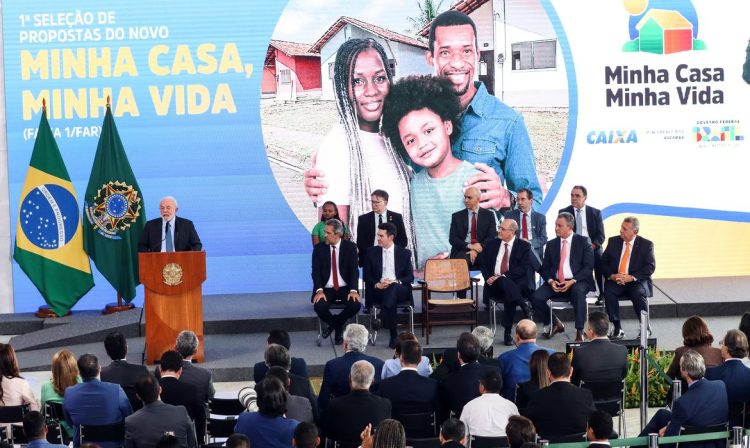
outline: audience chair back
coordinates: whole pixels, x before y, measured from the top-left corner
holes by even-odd
[[[24,405],[12,406],[0,406],[0,424],[22,424],[24,415],[29,412],[29,404],[22,404]],[[5,438],[12,444],[17,444],[26,443],[26,438],[20,425],[12,425],[10,433],[6,432]]]
[[[394,419],[399,421],[403,425],[407,439],[415,438],[432,438],[437,435],[436,424],[436,419],[435,412],[425,412],[427,413],[405,414],[394,415]]]
[[[679,435],[690,435],[719,432],[728,432],[728,424],[725,422],[720,424],[707,426],[685,426],[681,428]],[[688,448],[692,447],[699,448],[722,448],[727,446],[727,436],[719,439],[696,442],[685,442],[676,444],[674,448]]]
[[[79,431],[79,444],[94,442],[120,442],[124,443],[125,435],[125,425],[123,420],[119,422],[105,425],[87,425],[81,424]]]
[[[217,446],[223,446],[224,442],[216,442],[216,438],[226,438],[233,434],[238,417],[245,409],[238,398],[225,399],[219,398],[212,398],[208,404],[210,416],[207,420],[206,438],[213,442],[206,445],[210,447]]]
[[[469,440],[469,448],[505,448],[509,447],[507,438],[503,436],[493,437],[474,436],[472,435]]]
[[[581,387],[590,390],[592,393],[595,406],[598,410],[602,410],[608,413],[613,417],[618,417],[618,429],[620,436],[626,437],[626,432],[624,414],[625,379],[614,381],[603,381],[589,382],[581,381]]]
[[[44,408],[48,429],[47,440],[51,443],[69,445],[71,439],[64,428],[60,424],[64,419],[62,403],[56,402],[46,402]]]
[[[474,284],[470,278],[468,266],[465,260],[457,259],[445,259],[441,260],[428,260],[425,266],[424,275],[424,281],[422,285],[422,333],[426,338],[426,345],[428,344],[432,326],[449,325],[470,325],[472,330],[478,323],[478,307]],[[455,293],[470,290],[471,298],[467,299],[455,298]],[[433,293],[440,294],[453,294],[453,298],[447,299],[433,298]]]

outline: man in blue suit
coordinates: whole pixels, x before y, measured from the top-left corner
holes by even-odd
[[[704,378],[706,370],[704,360],[700,354],[692,350],[687,350],[680,359],[680,370],[682,377],[688,382],[688,388],[674,404],[672,410],[660,409],[642,431],[640,436],[646,436],[650,433],[657,433],[661,436],[675,436],[679,434],[681,427],[686,426],[702,427],[726,423],[728,418],[728,407],[727,390],[723,381],[711,381]],[[702,443],[690,444],[695,447],[705,447],[724,446],[726,441],[709,441]]]
[[[357,361],[365,360],[371,363],[375,370],[375,383],[380,380],[384,363],[381,359],[364,354],[368,341],[368,331],[362,324],[349,324],[344,331],[343,340],[344,354],[327,362],[325,366],[318,402],[319,412],[324,413],[331,398],[343,396],[350,392],[349,376],[352,365]]]
[[[379,385],[377,395],[389,399],[392,407],[392,414],[396,419],[399,415],[435,412],[439,404],[438,393],[438,382],[432,379],[421,376],[417,371],[417,367],[421,361],[423,351],[421,345],[416,341],[403,341],[401,345],[400,361],[403,369],[396,375],[382,380]]]
[[[74,429],[74,447],[78,447],[80,439],[79,434],[81,424],[88,425],[105,425],[124,421],[125,417],[132,414],[132,408],[126,394],[120,385],[99,381],[100,368],[97,357],[92,354],[84,354],[77,361],[78,368],[83,382],[66,389],[63,402],[63,410],[65,419]],[[100,442],[99,445],[103,448],[113,448],[121,446],[123,442]]]
[[[721,354],[725,361],[722,365],[707,369],[705,377],[710,380],[721,380],[725,384],[729,401],[729,420],[730,426],[742,426],[742,411],[745,402],[750,401],[750,369],[745,366],[742,361],[748,354],[748,342],[744,332],[733,328],[726,333],[721,345]]]
[[[378,226],[377,237],[378,246],[370,247],[364,258],[364,268],[363,275],[365,284],[367,301],[372,304],[379,304],[382,310],[383,326],[389,328],[390,333],[389,348],[395,348],[397,333],[397,304],[409,303],[413,302],[411,284],[413,280],[413,266],[411,262],[411,254],[409,250],[395,244],[397,233],[396,225],[387,221]]]
[[[546,218],[544,214],[532,210],[533,198],[533,194],[529,188],[522,188],[517,193],[517,209],[511,210],[504,214],[505,219],[509,218],[515,220],[518,224],[518,228],[515,236],[531,243],[533,249],[538,259],[539,267],[543,258],[544,247],[547,241],[546,222]]]
[[[556,238],[548,242],[545,249],[544,258],[540,274],[544,282],[532,295],[531,299],[535,312],[541,317],[545,327],[545,337],[550,338],[556,334],[564,331],[564,325],[556,318],[553,326],[550,321],[550,310],[546,302],[551,298],[562,298],[570,300],[575,314],[576,342],[583,342],[583,331],[586,318],[586,294],[594,289],[592,274],[594,263],[594,254],[587,238],[573,232],[575,221],[573,215],[564,211],[558,215],[555,222],[555,228]]]
[[[586,205],[587,195],[587,189],[581,185],[575,185],[571,191],[571,205],[558,211],[561,213],[567,212],[573,215],[575,219],[574,226],[574,232],[588,238],[594,253],[595,261],[595,277],[600,299],[602,299],[603,289],[603,277],[600,270],[600,266],[602,253],[602,246],[605,240],[605,234],[602,216],[599,209]]]
[[[551,354],[555,352],[554,350],[540,346],[536,343],[537,333],[537,327],[535,321],[524,319],[517,323],[514,340],[517,347],[516,349],[501,353],[498,358],[503,378],[503,386],[502,393],[503,397],[514,402],[516,385],[530,380],[529,361],[533,353],[538,350],[546,350]]]

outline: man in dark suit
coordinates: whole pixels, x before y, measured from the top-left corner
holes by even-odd
[[[357,222],[357,239],[356,243],[359,255],[359,266],[364,266],[366,253],[368,249],[377,245],[377,231],[379,225],[387,222],[393,224],[396,228],[394,243],[402,248],[406,248],[408,243],[407,233],[405,227],[402,215],[396,212],[387,210],[389,196],[387,192],[383,190],[374,190],[371,196],[371,203],[373,211],[360,215]]]
[[[335,332],[335,340],[338,345],[342,342],[341,334],[344,323],[358,312],[360,308],[360,297],[358,292],[359,272],[357,265],[357,249],[355,244],[342,239],[343,233],[343,225],[338,219],[331,219],[325,222],[325,241],[318,244],[314,247],[312,257],[312,269],[313,291],[311,300],[314,305],[314,310],[321,320],[328,325],[322,336],[326,338]],[[329,309],[333,304],[344,305],[343,311],[334,316]]]
[[[269,332],[267,339],[267,345],[276,344],[285,347],[287,351],[290,351],[291,343],[290,337],[287,331],[278,329],[274,329]],[[307,367],[305,360],[302,358],[291,357],[291,366],[289,370],[290,373],[302,377],[309,378]],[[253,377],[256,383],[260,382],[265,376],[268,370],[268,367],[265,361],[254,364]]]
[[[532,210],[533,198],[533,194],[529,188],[522,188],[517,193],[517,208],[509,211],[505,213],[504,218],[509,218],[515,220],[518,224],[518,228],[515,236],[531,243],[533,250],[537,257],[539,267],[543,258],[544,247],[547,241],[546,222],[546,218],[544,214]]]
[[[202,244],[193,224],[190,220],[176,216],[178,209],[176,198],[169,196],[160,199],[160,217],[147,222],[138,244],[138,252],[162,252],[185,251],[198,251],[202,250]]]
[[[570,300],[575,312],[576,342],[583,342],[583,330],[586,317],[586,295],[589,291],[594,289],[592,274],[594,263],[594,256],[591,246],[584,236],[573,233],[574,219],[570,213],[562,212],[558,216],[555,222],[555,232],[557,237],[547,243],[545,250],[543,263],[540,274],[544,282],[532,295],[531,299],[535,312],[541,317],[545,327],[545,335],[548,339],[556,334],[564,331],[564,325],[556,318],[553,326],[550,321],[550,310],[546,302],[550,298],[564,298]]]
[[[721,343],[721,353],[724,360],[723,364],[715,367],[707,368],[705,376],[707,380],[722,380],[726,386],[730,409],[729,408],[730,427],[742,425],[742,412],[745,402],[750,401],[750,369],[743,364],[743,360],[748,354],[748,342],[744,333],[739,330],[733,329],[728,331]]]
[[[369,248],[365,258],[363,275],[366,289],[366,299],[371,304],[377,304],[381,305],[383,325],[390,330],[389,348],[395,348],[397,333],[397,304],[413,303],[411,284],[414,278],[410,251],[395,244],[394,240],[397,235],[396,225],[386,222],[378,226],[378,246]]]
[[[538,434],[543,438],[558,437],[586,432],[588,417],[596,410],[590,390],[577,387],[570,383],[570,378],[572,371],[569,358],[565,353],[558,352],[551,355],[548,361],[548,372],[551,381],[550,385],[531,393],[525,415],[533,422]]]
[[[576,185],[571,192],[571,205],[560,210],[560,213],[565,212],[569,213],[575,217],[574,232],[588,238],[594,253],[595,261],[594,268],[596,284],[599,292],[599,298],[602,299],[603,287],[602,274],[600,270],[600,265],[602,253],[602,245],[605,239],[605,234],[603,222],[600,210],[596,208],[586,205],[587,194],[587,190],[584,186]]]
[[[609,329],[609,320],[604,312],[594,311],[589,314],[586,331],[586,336],[592,341],[575,350],[572,363],[573,373],[571,382],[576,385],[580,385],[581,381],[588,382],[598,382],[617,381],[621,380],[626,376],[628,368],[627,361],[627,350],[625,346],[612,343],[607,336]]]
[[[688,386],[680,398],[675,401],[671,411],[664,409],[660,409],[642,430],[640,436],[646,436],[651,433],[658,433],[660,437],[677,436],[683,426],[704,427],[726,423],[728,419],[728,404],[727,391],[725,385],[722,381],[712,381],[704,378],[705,372],[705,364],[701,355],[693,350],[687,350],[680,359],[680,375],[687,381]],[[724,447],[727,441],[707,441],[700,443],[690,443],[694,447]]]
[[[150,374],[139,379],[136,385],[136,393],[144,403],[144,408],[125,418],[125,448],[146,448],[156,446],[165,433],[172,433],[179,441],[182,447],[190,448],[197,447],[196,434],[189,416],[184,407],[167,404],[159,400],[161,386],[154,376]]]
[[[287,410],[285,414],[287,418],[296,420],[299,422],[316,422],[316,417],[313,411],[312,403],[304,397],[290,394],[291,381],[289,372],[280,366],[275,366],[268,369],[267,374],[268,377],[277,377],[285,387],[287,398]]]
[[[449,241],[451,245],[450,258],[466,260],[470,269],[479,269],[481,261],[481,254],[486,244],[496,237],[497,221],[495,214],[491,211],[480,207],[480,190],[472,186],[464,192],[464,202],[466,209],[453,213],[451,220],[449,235]]]
[[[316,421],[318,415],[317,398],[308,377],[299,376],[290,372],[291,362],[291,357],[288,350],[284,346],[276,344],[272,344],[266,347],[264,355],[265,363],[268,368],[278,367],[284,369],[288,374],[290,384],[286,386],[290,395],[302,397],[308,400],[313,414]],[[286,383],[282,379],[282,384]]]
[[[212,375],[210,371],[204,368],[193,364],[192,360],[198,349],[199,339],[193,331],[185,330],[178,334],[175,346],[175,350],[183,357],[182,366],[183,369],[180,378],[185,383],[193,384],[196,388],[198,393],[198,397],[205,403],[214,397],[215,391],[212,380]]]
[[[504,328],[504,342],[507,347],[513,345],[513,339],[511,333],[516,306],[522,310],[526,318],[531,318],[531,309],[523,297],[529,297],[534,288],[534,276],[533,261],[535,257],[531,248],[531,244],[524,240],[516,237],[517,224],[515,220],[507,218],[498,226],[498,238],[492,240],[486,244],[481,264],[481,270],[485,281],[484,292],[484,302],[487,307],[491,298],[504,303],[503,319],[502,324]]]
[[[604,410],[596,410],[589,416],[586,432],[587,439],[590,443],[588,448],[610,448],[609,438],[611,437],[613,430],[613,425],[612,416]]]
[[[404,414],[412,414],[436,412],[439,402],[437,381],[421,376],[417,371],[417,367],[421,361],[423,351],[421,345],[416,341],[402,341],[400,360],[403,369],[396,375],[382,380],[379,385],[377,395],[388,399],[391,403],[393,416],[397,417]]]
[[[133,409],[136,410],[142,408],[142,402],[136,397],[135,390],[135,386],[136,382],[140,377],[149,374],[148,369],[143,365],[128,363],[126,359],[127,349],[127,341],[123,334],[116,332],[111,332],[105,337],[104,344],[106,352],[112,361],[109,365],[102,368],[100,376],[102,381],[119,384],[123,389],[127,395]]]
[[[640,320],[641,311],[647,311],[647,297],[652,296],[652,283],[651,276],[655,269],[654,247],[652,242],[638,235],[639,229],[639,219],[633,216],[625,218],[621,226],[619,236],[609,238],[607,247],[603,254],[601,264],[601,271],[606,280],[604,284],[604,296],[609,317],[614,325],[613,338],[618,339],[624,338],[625,334],[621,327],[619,311],[619,297],[626,297],[631,300],[635,312]]]
[[[160,398],[164,403],[175,406],[184,406],[190,417],[195,423],[195,429],[198,439],[202,441],[205,434],[206,417],[205,406],[201,396],[199,397],[197,389],[193,384],[192,385],[179,380],[184,370],[182,364],[183,358],[177,351],[171,350],[163,353],[160,362],[160,372],[161,376],[158,381],[161,388]]]
[[[331,439],[339,442],[342,448],[354,448],[360,445],[360,435],[362,431],[368,424],[375,428],[377,424],[391,416],[391,403],[387,399],[371,394],[369,390],[375,375],[375,368],[367,360],[359,360],[352,365],[350,371],[350,380],[351,390],[347,395],[336,398],[331,401],[326,412],[324,428],[326,436]]]

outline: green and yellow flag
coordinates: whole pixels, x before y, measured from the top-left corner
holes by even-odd
[[[94,285],[88,257],[84,251],[81,220],[75,191],[49,125],[44,108],[25,181],[20,196],[18,219],[15,238],[14,259],[40,292],[52,311],[61,316],[66,314]]]

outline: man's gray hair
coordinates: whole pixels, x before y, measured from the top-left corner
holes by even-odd
[[[342,222],[337,219],[333,218],[326,221],[324,225],[330,226],[332,227],[334,234],[343,234],[343,226]]]
[[[348,324],[343,335],[344,340],[347,345],[349,351],[365,352],[368,341],[368,331],[362,324]]]
[[[575,218],[572,213],[565,212],[561,212],[557,217],[557,219],[564,219],[570,228],[574,227]]]
[[[484,326],[476,326],[472,332],[473,335],[476,336],[479,341],[481,353],[485,353],[491,349],[494,343],[494,335],[492,331],[488,328]]]
[[[196,353],[199,345],[199,339],[193,331],[188,330],[184,330],[179,333],[176,339],[175,350],[177,351],[185,358],[192,356]]]
[[[629,216],[625,218],[624,218],[623,222],[626,223],[630,223],[632,224],[632,228],[635,233],[639,232],[640,223],[638,218],[634,216]]]
[[[515,233],[518,229],[518,224],[514,219],[510,218],[506,218],[498,224],[498,230],[502,224],[506,222],[507,222],[511,231]]]
[[[374,380],[375,370],[373,365],[369,362],[365,360],[360,360],[353,364],[350,370],[350,377],[352,385],[352,388],[361,389],[368,389]]]
[[[178,203],[175,197],[171,196],[165,196],[160,199],[159,204],[166,200],[169,200],[173,202],[175,206],[175,208],[178,208]]]
[[[693,380],[698,380],[704,377],[706,369],[704,360],[700,353],[693,350],[688,349],[682,356],[680,360],[680,368]]]
[[[289,351],[285,347],[278,344],[270,344],[266,349],[264,353],[264,359],[265,363],[269,368],[275,366],[281,367],[288,371],[291,369],[291,357]]]

